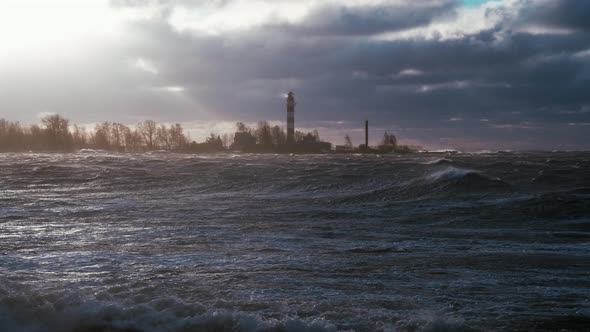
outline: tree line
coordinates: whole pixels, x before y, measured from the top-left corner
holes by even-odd
[[[277,125],[272,126],[266,121],[258,121],[256,128],[251,128],[240,122],[236,122],[236,133],[246,134],[251,136],[256,142],[256,144],[263,145],[281,145],[287,143],[287,135],[285,129]],[[318,130],[314,130],[307,133],[296,130],[294,133],[294,139],[295,143],[312,142],[321,142]]]
[[[69,120],[58,114],[53,114],[42,118],[40,124],[36,124],[26,127],[17,122],[13,122],[0,118],[0,151],[62,151],[66,152],[83,149],[95,149],[126,152],[135,152],[160,149],[171,150],[182,150],[190,147],[189,140],[185,134],[183,128],[180,124],[169,125],[159,124],[152,120],[146,120],[133,127],[114,122],[104,122],[96,125],[93,130],[88,130],[75,124],[71,126]]]
[[[104,150],[122,152],[138,152],[156,150],[199,152],[215,152],[233,149],[254,152],[279,151],[287,145],[287,135],[285,129],[277,125],[272,125],[265,121],[259,121],[255,127],[250,127],[241,122],[237,122],[234,134],[226,133],[222,135],[212,133],[202,142],[191,141],[181,124],[159,124],[152,120],[146,120],[134,126],[130,126],[115,122],[106,122],[100,123],[90,130],[75,124],[71,125],[69,120],[58,114],[52,114],[41,119],[41,123],[26,126],[0,118],[0,152],[43,151],[52,151],[65,152],[86,149]],[[331,150],[331,144],[321,141],[318,131],[314,130],[310,132],[294,131],[294,144],[290,145],[289,149],[302,152]],[[376,151],[383,152],[410,152],[407,146],[399,145],[395,136],[386,132]],[[347,152],[355,150],[350,138],[346,135],[344,148]]]
[[[242,148],[241,144],[251,145],[274,146],[285,144],[287,140],[285,129],[277,125],[272,126],[266,121],[260,121],[255,128],[251,128],[241,122],[236,123],[236,133],[219,135],[212,133],[202,142],[191,141],[180,124],[165,125],[159,124],[152,120],[146,120],[134,126],[130,126],[115,122],[105,122],[97,124],[90,130],[75,124],[70,124],[69,120],[58,114],[52,114],[41,119],[41,123],[26,126],[0,118],[0,152],[41,151],[56,151],[65,152],[86,149],[104,150],[122,152],[138,152],[156,150],[211,152]],[[298,142],[320,142],[319,134],[316,130],[308,134],[296,130],[294,139]]]

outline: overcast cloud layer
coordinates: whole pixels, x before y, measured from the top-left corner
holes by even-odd
[[[296,125],[301,128],[318,128],[323,136],[338,144],[347,132],[360,144],[363,121],[369,118],[375,143],[385,130],[396,133],[402,142],[435,148],[484,149],[589,149],[590,143],[590,0],[515,0],[491,1],[479,7],[466,7],[461,1],[445,0],[364,0],[352,1],[271,0],[165,1],[132,0],[90,1],[82,8],[74,8],[73,2],[63,1],[40,13],[40,2],[24,0],[29,6],[19,12],[30,19],[1,25],[0,41],[6,50],[0,54],[0,117],[31,123],[47,112],[58,112],[78,123],[94,123],[107,120],[133,124],[148,117],[160,122],[182,122],[193,129],[193,138],[199,139],[212,129],[225,130],[235,121],[253,122],[258,120],[285,121],[284,93],[293,90],[297,98]],[[0,20],[8,18],[11,0],[0,3]],[[67,38],[70,32],[83,30],[81,34]]]

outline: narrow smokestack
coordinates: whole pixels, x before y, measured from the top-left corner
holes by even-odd
[[[366,120],[365,123],[365,148],[369,149],[367,148],[369,147],[368,144],[368,137],[369,133],[368,124],[368,120]]]

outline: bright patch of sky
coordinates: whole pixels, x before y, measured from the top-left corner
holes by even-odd
[[[464,5],[468,7],[477,7],[482,5],[492,0],[463,0]]]
[[[435,20],[428,25],[402,31],[387,32],[371,37],[375,40],[408,40],[420,38],[443,40],[460,39],[465,37],[494,27],[502,20],[507,19],[507,13],[500,11],[489,11],[489,9],[507,7],[515,7],[519,0],[464,0],[464,7],[457,9],[457,15],[444,17],[438,20]]]

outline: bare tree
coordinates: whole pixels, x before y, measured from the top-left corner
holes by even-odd
[[[296,130],[294,134],[295,143],[296,142],[303,142],[306,135],[305,133],[300,131]]]
[[[88,135],[86,132],[84,127],[80,127],[74,124],[74,128],[72,136],[73,140],[73,144],[74,148],[79,149],[81,149],[87,146],[88,142]]]
[[[129,128],[128,127],[125,131],[124,135],[126,144],[126,150],[132,152],[136,152],[140,150],[142,145],[142,135],[139,128],[137,128],[133,130]]]
[[[165,148],[166,149],[170,150],[171,148],[171,140],[170,133],[166,127],[165,125],[161,125],[157,128],[156,133],[156,140],[159,145],[160,146]]]
[[[118,151],[122,151],[124,148],[124,141],[123,128],[121,128],[125,126],[119,123],[112,123],[111,127],[110,128],[110,138],[111,146],[114,150]]]
[[[111,148],[111,141],[110,137],[111,125],[109,122],[104,122],[101,124],[97,124],[91,139],[94,148],[107,150]]]
[[[271,132],[271,128],[267,121],[260,121],[259,123],[258,121],[258,126],[256,132],[256,136],[258,144],[265,145],[270,145],[273,143],[272,138]]]
[[[35,124],[30,126],[29,131],[29,132],[31,136],[31,149],[33,149],[37,150],[46,148],[47,144],[44,130],[37,125]]]
[[[54,114],[46,116],[42,119],[42,123],[45,127],[45,131],[47,135],[47,139],[51,149],[66,150],[72,148],[72,138],[68,130],[69,120],[62,117],[58,114]]]
[[[139,129],[143,136],[149,150],[153,150],[155,141],[156,140],[157,126],[156,122],[152,120],[145,120],[144,122],[138,125]]]
[[[188,139],[184,136],[183,129],[181,125],[181,124],[170,125],[169,132],[170,140],[172,148],[177,150],[182,148],[186,146]]]
[[[286,144],[286,134],[284,130],[280,127],[277,125],[273,127],[272,126],[271,131],[272,143],[276,145]]]
[[[26,144],[25,140],[28,133],[26,129],[21,126],[19,122],[11,122],[4,119],[0,119],[0,151],[20,151],[26,148]]]
[[[384,134],[382,141],[382,145],[385,146],[389,146],[396,147],[397,145],[397,140],[396,136],[392,134],[388,134],[387,130]]]

